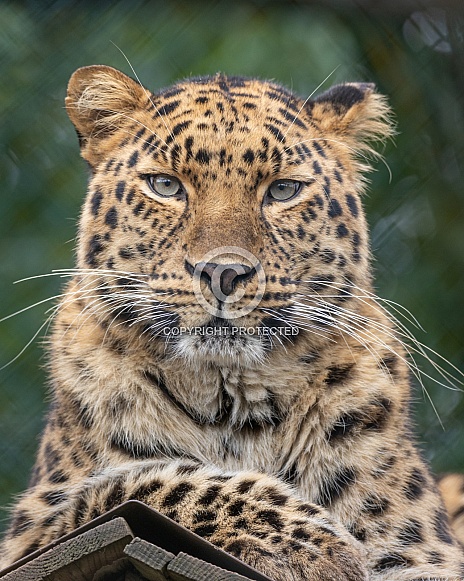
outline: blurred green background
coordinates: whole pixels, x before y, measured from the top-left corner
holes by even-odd
[[[0,318],[60,292],[61,279],[52,276],[14,284],[16,280],[72,265],[76,222],[86,185],[86,166],[79,158],[78,142],[62,105],[68,78],[77,67],[90,64],[108,64],[132,74],[118,47],[127,55],[143,83],[154,90],[185,76],[222,72],[276,79],[305,97],[333,70],[329,84],[346,80],[372,81],[388,96],[397,116],[399,135],[384,151],[392,174],[380,163],[365,203],[371,227],[378,293],[409,308],[428,332],[416,332],[417,338],[443,355],[459,368],[464,370],[464,163],[464,37],[462,1],[447,5],[441,0],[369,2],[343,0],[303,2],[235,1],[136,1],[126,2],[0,2],[0,261]],[[5,526],[5,509],[12,496],[26,487],[47,400],[45,364],[40,338],[45,334],[45,327],[27,350],[0,372],[0,530]],[[464,470],[464,399],[461,393],[425,382],[443,426],[423,392],[417,387],[414,400],[420,441],[435,471]],[[15,358],[43,324],[51,301],[0,323],[0,367]]]

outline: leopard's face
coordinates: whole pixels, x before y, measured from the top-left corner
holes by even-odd
[[[367,125],[381,122],[367,111],[383,104],[369,85],[346,85],[333,89],[314,101],[304,102],[274,83],[221,76],[188,80],[157,94],[150,93],[128,78],[108,66],[79,69],[71,81],[66,106],[80,136],[83,154],[93,169],[81,224],[78,251],[78,264],[89,304],[104,324],[145,336],[148,341],[163,341],[167,350],[178,356],[240,362],[261,361],[271,349],[287,348],[303,337],[313,343],[329,338],[326,331],[335,310],[344,308],[357,287],[362,287],[370,277],[367,233],[359,195],[362,188],[361,166],[353,154],[365,147],[360,127],[364,119],[365,136],[378,130]]]

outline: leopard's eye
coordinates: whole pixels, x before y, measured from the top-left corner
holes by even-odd
[[[151,190],[156,194],[163,197],[172,197],[182,193],[183,189],[181,184],[179,180],[174,177],[168,175],[162,174],[157,174],[155,175],[148,175],[146,178],[148,184]]]
[[[268,189],[266,194],[269,201],[285,201],[289,200],[298,194],[301,188],[302,183],[298,181],[286,179],[277,180],[272,183]]]

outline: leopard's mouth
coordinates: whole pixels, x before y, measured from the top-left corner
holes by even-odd
[[[170,328],[166,336],[167,349],[174,355],[189,360],[198,362],[202,360],[219,363],[242,365],[262,363],[268,354],[275,349],[296,341],[299,333],[298,329],[274,317],[265,317],[257,326],[242,326],[235,324],[234,320],[214,317],[202,325],[194,327],[183,327],[179,325]]]

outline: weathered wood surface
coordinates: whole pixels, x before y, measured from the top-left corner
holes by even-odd
[[[250,581],[246,577],[223,569],[182,552],[176,555],[135,536],[123,518],[119,517],[80,534],[76,537],[57,545],[46,552],[2,577],[2,581]]]
[[[175,556],[174,554],[164,550],[140,538],[136,538],[124,548],[124,552],[129,558],[131,562],[142,576],[149,581],[164,581],[167,579],[166,570],[169,563]]]
[[[22,566],[3,577],[2,581],[92,581],[96,572],[103,567],[111,564],[122,556],[124,548],[134,538],[131,530],[123,518],[117,518],[88,531],[76,538],[63,542],[32,561]]]
[[[180,553],[167,565],[168,580],[177,581],[248,581],[248,579],[236,573],[230,572],[220,568],[184,553]]]

